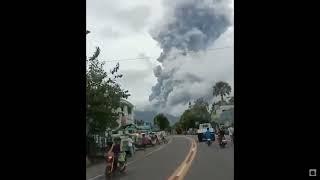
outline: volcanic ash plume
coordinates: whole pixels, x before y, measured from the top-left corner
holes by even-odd
[[[209,96],[213,81],[212,77],[209,83],[206,73],[199,73],[197,69],[190,69],[191,64],[203,63],[205,67],[205,61],[211,58],[206,54],[207,49],[211,47],[216,40],[230,27],[232,10],[230,6],[230,1],[226,0],[206,1],[208,0],[176,0],[174,1],[166,1],[164,4],[166,10],[165,17],[163,17],[163,22],[159,22],[157,27],[151,32],[152,37],[158,42],[163,51],[157,60],[162,64],[154,69],[154,74],[157,78],[157,83],[152,88],[152,92],[149,98],[153,105],[159,109],[165,109],[177,105],[185,104],[192,99],[202,96]],[[191,87],[203,88],[203,91],[193,92],[187,89]],[[209,61],[213,62],[214,58]],[[202,68],[200,64],[199,68]]]

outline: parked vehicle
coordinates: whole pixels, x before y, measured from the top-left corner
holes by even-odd
[[[149,134],[149,136],[147,136],[148,141],[147,145],[149,145],[153,146],[157,144],[157,140],[155,136],[153,134]]]
[[[142,136],[138,136],[137,139],[137,140],[134,144],[135,148],[139,149],[144,148],[143,142],[142,140]],[[150,145],[152,146],[155,145],[156,142],[154,141],[153,143],[151,140],[150,136],[149,136],[145,134],[145,135],[147,139],[147,144],[145,145],[149,146],[147,145],[151,146]],[[140,134],[142,135],[145,133]]]

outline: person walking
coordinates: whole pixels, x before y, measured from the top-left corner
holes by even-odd
[[[142,144],[145,152],[146,148],[147,144],[148,144],[148,140],[145,134],[142,134]]]
[[[228,128],[230,138],[233,143],[234,139],[234,128],[232,126]]]
[[[218,142],[220,145],[223,144],[223,140],[225,136],[225,133],[223,127],[220,127],[218,133]]]
[[[130,152],[131,156],[133,156],[135,151],[133,144],[133,141],[130,135],[128,138],[128,145]]]

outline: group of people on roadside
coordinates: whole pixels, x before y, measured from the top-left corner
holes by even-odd
[[[107,144],[106,148],[105,149],[105,153],[108,154],[113,153],[114,157],[114,164],[117,164],[119,156],[119,155],[121,152],[121,139],[122,138],[118,137],[113,138],[111,135],[111,132],[108,132],[108,134],[106,138]],[[141,138],[142,142],[142,144],[141,144],[143,149],[146,150],[146,146],[149,144],[149,140],[146,135],[147,134],[141,133],[139,131],[138,138]],[[129,135],[127,139],[128,141],[128,147],[131,155],[134,155],[135,151],[135,144],[133,140]],[[163,134],[160,134],[160,139],[165,140],[166,142],[166,140]],[[160,141],[159,140],[157,135],[154,136]],[[115,167],[116,169],[116,166]]]
[[[106,150],[108,150],[115,147],[116,151],[118,151],[120,152],[121,147],[120,143],[121,145],[121,138],[119,137],[117,137],[113,139],[110,132],[109,132],[106,139],[107,139],[107,145]],[[128,142],[128,148],[130,152],[131,155],[133,155],[135,151],[135,147],[133,145],[133,140],[130,136],[127,138]],[[119,152],[115,152],[117,153]]]
[[[151,135],[150,139],[147,137],[145,133],[143,133],[141,137],[142,139],[142,146],[144,150],[146,150],[146,146],[149,144],[154,142],[156,144],[160,144],[160,139],[163,142],[167,142],[166,138],[164,136],[161,132],[160,135],[154,134]]]
[[[133,140],[129,135],[127,139],[128,141],[128,149],[130,153],[131,156],[133,156],[136,150],[136,149],[135,145],[142,148],[144,150],[146,150],[147,145],[150,144],[150,139],[145,135],[147,134],[143,133],[139,132],[137,138],[140,139],[141,139],[141,144],[137,144],[136,145]],[[112,152],[116,155],[118,155],[120,153],[121,149],[121,138],[119,137],[117,137],[113,139],[110,132],[108,132],[108,134],[106,138],[107,142],[106,152]],[[155,134],[151,137],[155,138],[156,142],[156,143],[160,144],[160,140],[167,142],[167,141],[163,134],[161,133],[159,136]]]

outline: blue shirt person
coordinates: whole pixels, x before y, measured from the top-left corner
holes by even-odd
[[[205,133],[206,140],[207,139],[212,139],[212,136],[210,131],[208,127],[207,130]]]

